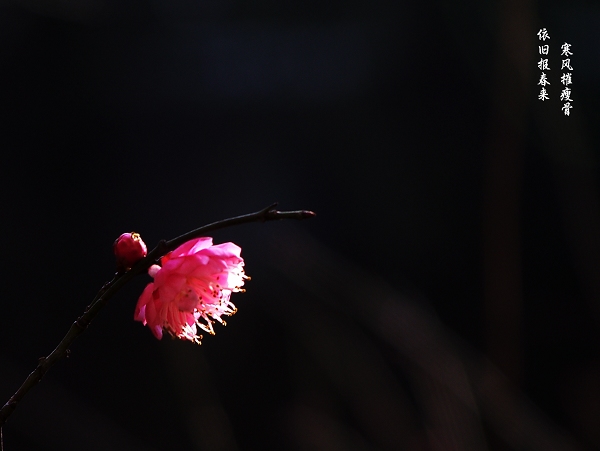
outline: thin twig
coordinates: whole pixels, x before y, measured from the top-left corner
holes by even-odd
[[[189,240],[203,236],[208,232],[236,225],[253,222],[263,222],[284,219],[306,219],[316,216],[312,211],[290,211],[282,212],[275,210],[276,203],[257,212],[215,222],[199,228],[168,241],[161,241],[146,257],[135,264],[129,271],[115,274],[114,278],[104,285],[81,316],[72,324],[68,332],[53,351],[46,357],[40,358],[37,367],[29,375],[17,391],[0,410],[0,431],[6,421],[29,390],[41,380],[46,372],[60,359],[68,354],[70,345],[80,334],[86,330],[90,323],[113,295],[135,276],[144,272],[161,257]]]

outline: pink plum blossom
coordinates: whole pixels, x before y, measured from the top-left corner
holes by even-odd
[[[117,270],[120,272],[130,269],[135,263],[143,258],[147,255],[147,248],[145,244],[138,233],[132,232],[123,234],[113,243],[113,250],[116,258],[117,266]]]
[[[192,341],[200,344],[201,335],[197,333],[197,327],[214,335],[213,325],[215,321],[225,324],[221,316],[235,314],[236,308],[230,301],[231,292],[244,291],[241,287],[246,279],[243,268],[244,262],[240,255],[241,248],[230,242],[217,245],[212,245],[212,238],[204,237],[186,242],[162,258],[161,265],[152,265],[147,272],[155,281],[148,284],[139,299],[135,311],[134,319],[148,326],[157,339],[161,339],[164,331],[175,337]]]

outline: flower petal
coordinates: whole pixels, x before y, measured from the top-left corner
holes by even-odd
[[[145,313],[146,305],[151,301],[152,297],[152,292],[154,288],[154,283],[149,283],[145,288],[137,303],[134,314],[134,319],[137,321],[146,321],[145,317]]]
[[[208,237],[202,237],[192,240],[188,241],[177,248],[172,252],[172,257],[179,257],[187,255],[193,254],[203,249],[208,248],[212,246],[212,238]]]

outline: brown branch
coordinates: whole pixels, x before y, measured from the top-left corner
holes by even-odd
[[[161,257],[189,240],[203,236],[208,232],[236,225],[253,222],[263,222],[284,219],[306,219],[316,216],[312,211],[290,211],[282,212],[275,210],[276,203],[257,212],[215,222],[189,232],[169,241],[161,241],[146,257],[135,264],[129,271],[115,274],[114,278],[104,285],[84,312],[71,326],[68,332],[53,351],[46,357],[40,358],[37,367],[29,375],[21,386],[16,392],[0,410],[0,434],[3,425],[29,390],[39,382],[47,371],[60,359],[66,356],[73,341],[86,330],[90,323],[113,295],[135,276],[144,272]]]

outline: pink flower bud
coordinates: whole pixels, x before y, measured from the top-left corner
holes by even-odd
[[[121,272],[130,269],[135,263],[143,258],[147,255],[147,248],[145,244],[138,233],[133,232],[131,233],[124,233],[117,239],[113,245],[113,250],[116,257],[117,271]]]

